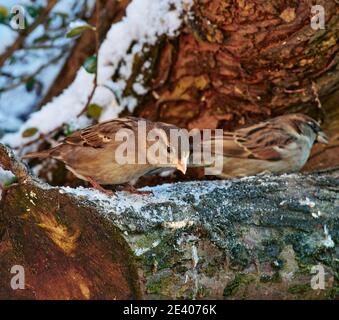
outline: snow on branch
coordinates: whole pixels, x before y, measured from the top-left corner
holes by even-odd
[[[117,117],[126,105],[131,111],[135,106],[136,102],[135,98],[126,98],[118,105],[115,98],[126,86],[126,81],[131,74],[135,54],[141,51],[145,45],[153,45],[161,35],[175,36],[182,23],[184,14],[191,6],[193,0],[133,0],[127,8],[125,17],[119,22],[112,26],[100,48],[98,60],[98,86],[91,102],[100,105],[104,110],[101,115],[101,121]],[[12,147],[17,147],[34,140],[41,134],[47,134],[62,125],[77,121],[78,116],[84,108],[93,88],[93,74],[89,74],[85,69],[80,68],[74,81],[60,96],[56,97],[36,112],[32,113],[29,119],[23,124],[18,132],[7,134],[3,137],[1,142]],[[29,137],[21,136],[28,128],[37,128],[36,134]],[[113,82],[112,77],[119,65],[120,78],[118,82]],[[136,84],[136,88],[139,93],[146,93],[147,89],[140,84]]]

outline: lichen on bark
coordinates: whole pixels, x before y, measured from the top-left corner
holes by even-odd
[[[259,176],[229,181],[204,181],[172,184],[146,188],[154,194],[148,197],[120,192],[110,197],[85,188],[51,187],[32,177],[8,150],[2,147],[0,156],[1,164],[17,173],[19,167],[22,173],[18,182],[4,191],[1,206],[0,278],[2,282],[0,296],[27,298],[95,298],[129,298],[234,299],[245,298],[300,299],[338,298],[339,186],[337,171],[308,175]],[[9,269],[12,264],[22,264],[27,267],[29,289],[19,292],[9,289]],[[321,265],[326,272],[325,290],[313,290],[311,286],[312,267]]]

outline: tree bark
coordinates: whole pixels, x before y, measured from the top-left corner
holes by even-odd
[[[0,146],[0,162],[2,167],[17,174],[18,182],[2,192],[0,216],[0,298],[67,299],[129,299],[133,298],[154,299],[164,298],[185,299],[314,299],[339,297],[338,258],[339,228],[339,187],[338,172],[305,175],[261,176],[229,181],[205,181],[165,185],[148,189],[154,194],[147,196],[118,193],[110,197],[93,190],[52,187],[32,177],[25,168],[6,147]],[[23,265],[25,272],[26,285],[24,290],[12,290],[10,284],[13,276],[10,272],[12,265]],[[311,284],[312,277],[321,275],[321,267],[326,272],[323,290],[313,290]],[[310,274],[315,265],[319,274]]]
[[[175,41],[160,39],[160,50],[155,50],[152,59],[158,61],[151,77],[147,77],[158,95],[149,94],[140,108],[139,112],[189,127],[221,127],[231,130],[250,121],[255,121],[286,112],[305,111],[316,117],[318,112],[317,94],[323,99],[338,90],[338,7],[335,0],[317,1],[317,5],[322,5],[326,12],[325,31],[313,30],[311,26],[311,8],[316,2],[310,0],[296,1],[217,1],[194,0],[192,19],[187,19],[185,27]],[[140,71],[136,68],[132,78]],[[186,109],[190,111],[187,117]]]
[[[331,148],[317,148],[315,158],[307,168],[309,171],[339,165],[337,154],[339,150],[338,144],[339,118],[337,105],[339,88],[339,49],[338,45],[339,15],[339,6],[335,0],[314,1],[310,0],[294,1],[260,1],[256,0],[244,1],[195,0],[192,9],[192,19],[188,18],[178,38],[172,39],[160,39],[156,47],[151,51],[151,56],[136,56],[134,70],[125,93],[135,95],[132,89],[132,85],[142,69],[144,59],[150,59],[154,68],[145,75],[146,83],[151,89],[148,95],[139,98],[140,102],[136,114],[147,118],[160,120],[189,128],[220,128],[231,130],[285,113],[303,112],[317,119],[325,121],[323,125],[331,138]],[[311,28],[312,5],[322,5],[325,11],[325,30],[315,30]]]

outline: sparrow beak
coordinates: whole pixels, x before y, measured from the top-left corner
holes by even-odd
[[[184,175],[186,173],[187,169],[187,167],[188,157],[184,157],[184,158],[178,161],[176,165],[177,170],[181,171]]]
[[[317,142],[324,144],[328,144],[329,142],[329,140],[327,136],[324,132],[322,132],[322,131],[318,133],[317,138]]]

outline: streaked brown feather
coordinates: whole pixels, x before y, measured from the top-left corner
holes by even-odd
[[[225,132],[223,135],[223,156],[237,158],[278,161],[282,159],[282,155],[275,148],[284,148],[287,144],[292,143],[295,139],[284,130],[269,123],[260,124],[246,128],[240,129],[234,132]]]
[[[138,118],[130,117],[125,118],[120,118],[104,122],[98,124],[82,130],[76,132],[71,135],[64,140],[64,144],[65,143],[72,145],[83,146],[87,146],[95,148],[102,148],[106,145],[110,143],[114,142],[115,136],[118,131],[123,130],[130,130],[134,131],[138,124],[138,121],[141,120],[148,122],[147,120]]]

